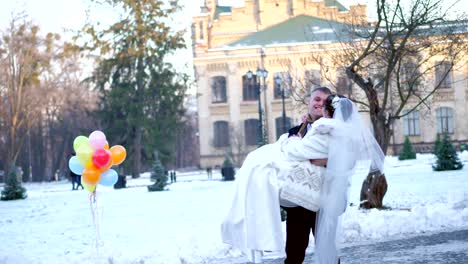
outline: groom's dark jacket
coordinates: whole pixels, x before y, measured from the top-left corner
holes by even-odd
[[[301,123],[301,124],[290,129],[288,131],[289,135],[287,136],[290,137],[294,135],[297,135],[303,123]],[[308,133],[307,132],[307,127],[306,129],[304,134]]]

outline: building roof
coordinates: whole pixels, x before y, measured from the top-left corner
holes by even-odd
[[[306,15],[301,15],[267,28],[261,31],[252,34],[228,44],[223,47],[236,47],[261,45],[284,44],[288,44],[308,42],[345,40],[350,39],[349,29],[350,25],[344,23],[328,20]]]
[[[218,19],[219,18],[219,14],[222,13],[231,13],[232,7],[230,6],[218,6],[217,4],[214,14],[214,19]]]
[[[342,12],[346,11],[350,11],[338,1],[334,0],[325,0],[325,6],[329,7],[336,6],[338,7],[338,11]]]

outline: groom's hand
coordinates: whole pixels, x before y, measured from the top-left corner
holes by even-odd
[[[310,160],[310,163],[314,165],[322,167],[326,167],[327,163],[328,160],[326,159],[313,159],[315,160]]]

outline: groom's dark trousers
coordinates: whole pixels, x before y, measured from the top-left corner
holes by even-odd
[[[290,207],[288,208],[284,207],[287,213],[286,224],[286,255],[285,264],[302,264],[305,257],[305,253],[307,246],[308,248],[310,231],[312,231],[315,237],[316,212],[308,210],[302,207]]]
[[[286,255],[285,264],[302,264],[305,257],[305,252],[309,243],[309,237],[311,229],[315,238],[316,212],[308,210],[302,207],[282,207],[287,211],[286,222],[286,249],[285,247]],[[289,130],[289,136],[298,134],[301,125],[294,127]],[[307,133],[307,129],[304,134]]]
[[[305,253],[309,243],[310,231],[312,231],[315,240],[316,216],[316,212],[308,210],[302,207],[282,207],[287,211],[286,222],[286,248],[285,246],[286,255],[285,264],[302,264],[305,257]],[[289,130],[289,136],[298,134],[301,125],[294,127]],[[338,259],[338,264],[340,264],[340,259]]]

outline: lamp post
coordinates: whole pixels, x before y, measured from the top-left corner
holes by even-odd
[[[275,78],[275,82],[280,89],[281,89],[282,101],[282,127],[283,125],[282,133],[286,132],[286,119],[285,102],[285,94],[284,87],[281,86],[282,80],[282,78],[281,77],[277,75]]]
[[[263,124],[263,116],[261,104],[261,80],[262,78],[264,87],[266,83],[266,79],[268,75],[268,71],[265,69],[257,68],[255,82],[255,88],[257,93],[258,99],[258,105],[259,121],[257,139],[257,145],[260,146],[264,145]],[[247,77],[249,81],[252,81],[253,77],[253,73],[249,70],[247,73]]]

